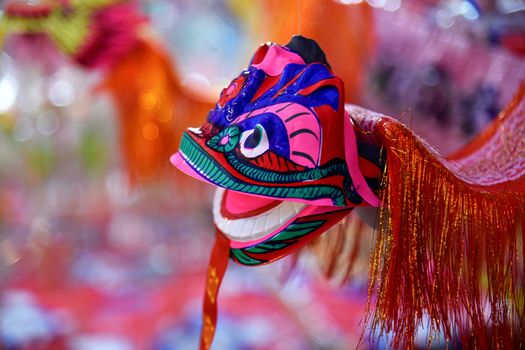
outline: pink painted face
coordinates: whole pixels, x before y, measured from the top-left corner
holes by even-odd
[[[264,45],[255,54],[250,66],[223,91],[215,108],[209,113],[207,123],[198,129],[190,129],[183,136],[180,150],[171,158],[174,164],[190,175],[219,187],[214,200],[214,220],[218,229],[230,239],[233,257],[239,262],[250,265],[268,262],[288,254],[326,230],[346,215],[354,207],[378,200],[370,189],[367,181],[359,170],[357,149],[353,128],[343,109],[343,85],[341,80],[333,74],[323,55],[317,52],[318,61],[309,62],[304,51],[296,45],[297,51],[277,45]],[[295,43],[312,45],[313,41],[298,36]]]
[[[233,123],[240,124],[245,123],[254,125],[254,127],[249,129],[241,134],[240,145],[240,150],[241,154],[250,159],[256,158],[270,149],[270,141],[264,124],[269,122],[263,121],[265,115],[272,115],[274,119],[271,123],[282,125],[283,129],[279,136],[288,149],[288,159],[297,165],[303,166],[307,168],[314,168],[319,166],[321,154],[322,137],[320,121],[316,115],[308,108],[296,103],[279,103],[270,107],[261,108],[252,112],[245,113],[236,119]]]

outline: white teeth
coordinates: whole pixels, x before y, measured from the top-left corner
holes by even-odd
[[[213,211],[214,217],[218,215],[220,215],[220,211],[222,198],[225,191],[225,189],[220,187],[217,187],[217,188],[214,195],[213,202]]]
[[[307,206],[301,203],[286,201],[282,201],[282,203],[258,215],[253,216],[240,219],[230,219],[226,218],[221,215],[221,203],[226,190],[220,187],[216,190],[213,202],[213,211],[214,221],[217,227],[229,238],[234,241],[243,242],[260,239],[271,233],[287,222]]]
[[[224,222],[216,222],[217,227],[222,231],[224,232],[225,225]]]
[[[286,208],[280,207],[279,208],[278,222],[283,223],[289,219],[289,215],[290,213],[286,211]],[[293,209],[294,211],[295,214],[295,209]]]
[[[278,228],[279,224],[279,214],[280,208],[276,207],[277,210],[272,212],[267,215],[267,219],[265,225],[265,230],[266,232],[270,232]]]
[[[257,216],[255,222],[253,232],[265,232],[265,225],[267,217],[263,212],[263,215],[261,215]]]
[[[231,227],[229,231],[232,232],[244,232],[243,229],[245,220],[230,220],[231,224],[232,223]]]
[[[232,224],[233,226],[232,220],[225,219],[223,223],[223,228],[221,230],[224,232],[231,232]]]
[[[247,239],[250,240],[257,239],[253,237],[252,234],[254,231],[255,221],[251,220],[243,220],[245,224],[243,228],[243,232],[247,234]]]
[[[285,214],[280,206],[279,208],[278,206],[278,210],[276,214],[277,220],[279,222],[280,222],[284,219],[283,217]]]

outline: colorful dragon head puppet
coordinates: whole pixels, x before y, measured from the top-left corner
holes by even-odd
[[[381,158],[377,147],[361,140],[344,108],[344,88],[342,80],[333,73],[323,52],[315,41],[296,35],[285,47],[270,43],[261,46],[254,55],[249,66],[222,91],[218,102],[208,115],[207,122],[199,128],[190,128],[183,135],[179,151],[170,158],[174,165],[189,175],[218,187],[213,204],[213,215],[217,233],[217,240],[210,262],[201,348],[208,348],[213,336],[216,318],[215,297],[229,257],[243,265],[255,265],[268,263],[294,252],[341,220],[355,207],[368,205],[377,206],[379,202],[375,192],[378,188],[381,171]]]
[[[520,88],[515,98],[488,129],[456,155],[443,157],[399,121],[355,106],[348,106],[349,116],[343,106],[343,82],[332,71],[323,52],[313,40],[296,35],[286,46],[267,44],[259,48],[248,67],[222,93],[203,126],[183,133],[180,150],[171,157],[172,163],[188,175],[218,186],[212,210],[217,233],[208,269],[200,349],[208,349],[213,339],[217,317],[217,293],[229,259],[245,265],[270,263],[297,250],[341,220],[354,208],[362,206],[379,207],[378,191],[381,182],[381,205],[378,211],[376,237],[371,256],[366,323],[371,327],[371,334],[392,332],[392,348],[413,348],[414,335],[425,314],[431,318],[431,334],[442,333],[448,342],[458,334],[463,344],[483,348],[491,336],[492,347],[509,348],[516,340],[521,345],[525,331],[523,259],[522,226],[525,221],[525,166],[523,153],[515,150],[524,150],[525,84]]]
[[[190,129],[184,133],[179,151],[172,156],[172,163],[189,175],[218,186],[213,207],[214,222],[218,230],[228,238],[233,259],[241,264],[254,265],[271,262],[294,251],[338,222],[356,206],[370,205],[377,206],[378,200],[373,191],[377,189],[380,165],[377,147],[362,143],[357,139],[351,120],[344,110],[343,95],[343,82],[332,71],[323,53],[315,41],[296,35],[288,45],[265,44],[258,49],[248,67],[223,90],[215,107],[208,115],[207,123],[197,129]]]

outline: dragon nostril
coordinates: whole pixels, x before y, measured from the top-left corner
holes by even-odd
[[[222,152],[229,152],[233,150],[237,145],[239,141],[239,137],[240,133],[238,126],[229,126],[207,141],[207,145],[213,149]]]

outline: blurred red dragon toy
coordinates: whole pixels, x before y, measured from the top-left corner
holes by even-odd
[[[193,123],[195,116],[201,115],[213,106],[201,96],[197,96],[181,87],[179,78],[172,68],[172,63],[164,50],[146,34],[147,19],[139,11],[136,1],[110,0],[46,0],[38,2],[7,0],[3,6],[4,13],[0,18],[0,43],[9,35],[16,35],[17,39],[44,35],[50,39],[59,50],[78,64],[88,69],[100,69],[104,71],[103,79],[97,91],[108,91],[113,98],[118,112],[120,140],[124,161],[132,183],[139,183],[162,175],[170,164],[166,160],[178,144],[182,126]]]

